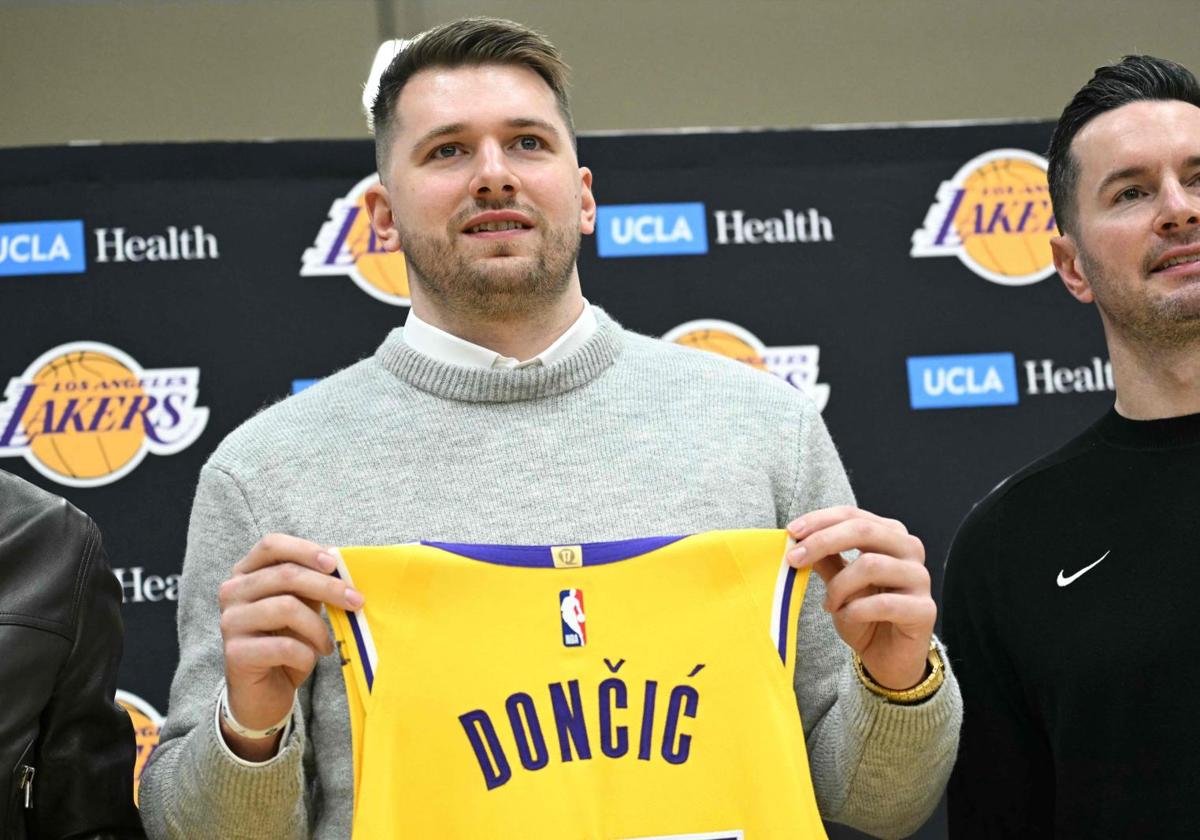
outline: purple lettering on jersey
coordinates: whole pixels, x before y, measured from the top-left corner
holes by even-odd
[[[649,761],[651,757],[650,745],[652,736],[655,701],[657,686],[657,681],[646,680],[645,686],[642,725],[640,735],[638,760]]]
[[[566,696],[561,683],[551,683],[549,687],[554,715],[559,741],[562,761],[567,762],[573,760],[571,747],[572,743],[579,758],[584,760],[591,759],[591,752],[583,709],[578,680],[571,680],[567,683],[570,693],[570,701]]]
[[[511,768],[505,756],[490,718],[483,710],[475,710],[458,716],[477,759],[488,790],[501,786],[510,780],[512,776]]]
[[[663,732],[661,753],[664,759],[673,764],[681,764],[687,761],[690,749],[691,736],[681,733],[677,734],[680,713],[689,718],[695,719],[699,700],[698,690],[691,686],[680,685],[673,688],[670,697],[667,715]]]
[[[537,770],[545,767],[549,760],[549,754],[532,697],[528,693],[518,692],[510,696],[506,702],[506,709],[522,765],[526,770]]]
[[[628,730],[626,726],[612,726],[612,708],[627,709],[627,691],[625,683],[621,679],[609,678],[601,682],[599,688],[599,716],[601,747],[603,754],[610,758],[620,758],[628,752]]]
[[[458,716],[489,790],[500,788],[513,778],[514,768],[537,772],[553,764],[593,759],[591,744],[597,734],[584,714],[584,694],[579,680],[548,683],[549,710],[544,704],[540,713],[531,693],[518,691],[507,696],[504,715],[494,720],[507,720],[512,739],[506,744],[516,744],[521,768],[510,762],[491,716],[480,707]],[[636,709],[637,689],[631,690],[621,678],[608,677],[597,686],[598,735],[601,754],[610,759],[632,757],[632,725],[624,725],[621,719],[628,715],[630,724],[640,717],[640,731],[637,759],[650,762],[660,757],[672,766],[688,762],[694,737],[681,729],[685,718],[696,720],[700,698],[698,688],[686,684],[671,687],[661,731],[656,728],[655,714],[658,680],[645,680],[642,709]],[[554,719],[559,748],[558,759],[553,761],[541,719]]]

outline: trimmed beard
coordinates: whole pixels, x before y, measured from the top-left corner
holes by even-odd
[[[450,311],[468,313],[474,316],[501,319],[535,311],[558,300],[569,286],[581,246],[581,231],[566,226],[558,228],[550,227],[542,214],[531,209],[509,206],[502,209],[515,209],[531,218],[543,239],[540,247],[519,265],[510,267],[494,264],[486,268],[468,258],[451,244],[471,214],[452,220],[445,237],[426,236],[406,233],[398,227],[403,251],[411,271],[424,290]],[[511,256],[513,249],[501,240],[494,244],[493,257]]]
[[[1093,290],[1097,306],[1103,311],[1111,324],[1132,339],[1159,347],[1182,347],[1200,341],[1200,281],[1190,281],[1191,289],[1180,289],[1177,294],[1158,298],[1140,295],[1122,287],[1121,281],[1113,279],[1100,262],[1094,260],[1080,242],[1079,249],[1081,261]],[[1153,278],[1142,277],[1138,282],[1153,283]]]

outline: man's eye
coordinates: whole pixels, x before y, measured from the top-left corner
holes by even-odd
[[[526,151],[534,151],[542,148],[542,143],[538,138],[531,136],[524,136],[518,139],[518,147]]]
[[[449,158],[458,154],[458,147],[454,145],[443,145],[435,149],[432,156],[439,158]]]
[[[1123,190],[1117,195],[1116,200],[1119,202],[1136,200],[1138,198],[1142,196],[1142,191],[1134,186]]]

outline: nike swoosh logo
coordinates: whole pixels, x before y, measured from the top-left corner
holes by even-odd
[[[1061,588],[1069,585],[1104,560],[1112,551],[1107,551],[1097,560],[1068,577],[1064,575],[1065,570],[1060,570],[1057,579],[1057,585]]]

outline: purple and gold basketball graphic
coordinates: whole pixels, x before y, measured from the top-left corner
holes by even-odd
[[[120,349],[96,342],[73,342],[50,349],[26,368],[24,373],[10,379],[0,406],[0,457],[22,457],[41,474],[60,484],[75,487],[92,487],[112,483],[130,473],[148,454],[171,455],[183,450],[198,438],[208,421],[208,408],[197,407],[199,375],[197,368],[145,369]]]
[[[118,690],[116,694],[116,701],[130,716],[133,726],[136,745],[136,755],[134,769],[134,800],[137,804],[141,775],[148,760],[159,743],[161,726],[165,720],[154,707],[138,696],[129,692]]]
[[[367,189],[378,182],[378,176],[373,174],[361,180],[344,196],[334,200],[327,220],[320,229],[313,245],[302,254],[301,276],[349,276],[359,288],[376,299],[393,305],[406,306],[410,304],[407,266],[403,254],[386,252],[378,241],[371,226],[365,200]]]
[[[911,257],[956,256],[974,273],[994,283],[1011,286],[1029,285],[1045,278],[1054,272],[1050,240],[1058,234],[1050,199],[1044,158],[1023,150],[1002,148],[979,156],[963,165],[952,179],[942,183],[922,227],[913,233]]]
[[[718,354],[779,377],[807,395],[821,411],[829,400],[830,388],[828,384],[818,382],[820,351],[816,345],[767,346],[755,335],[740,325],[717,319],[699,319],[684,323],[670,330],[662,336],[663,340]]]

